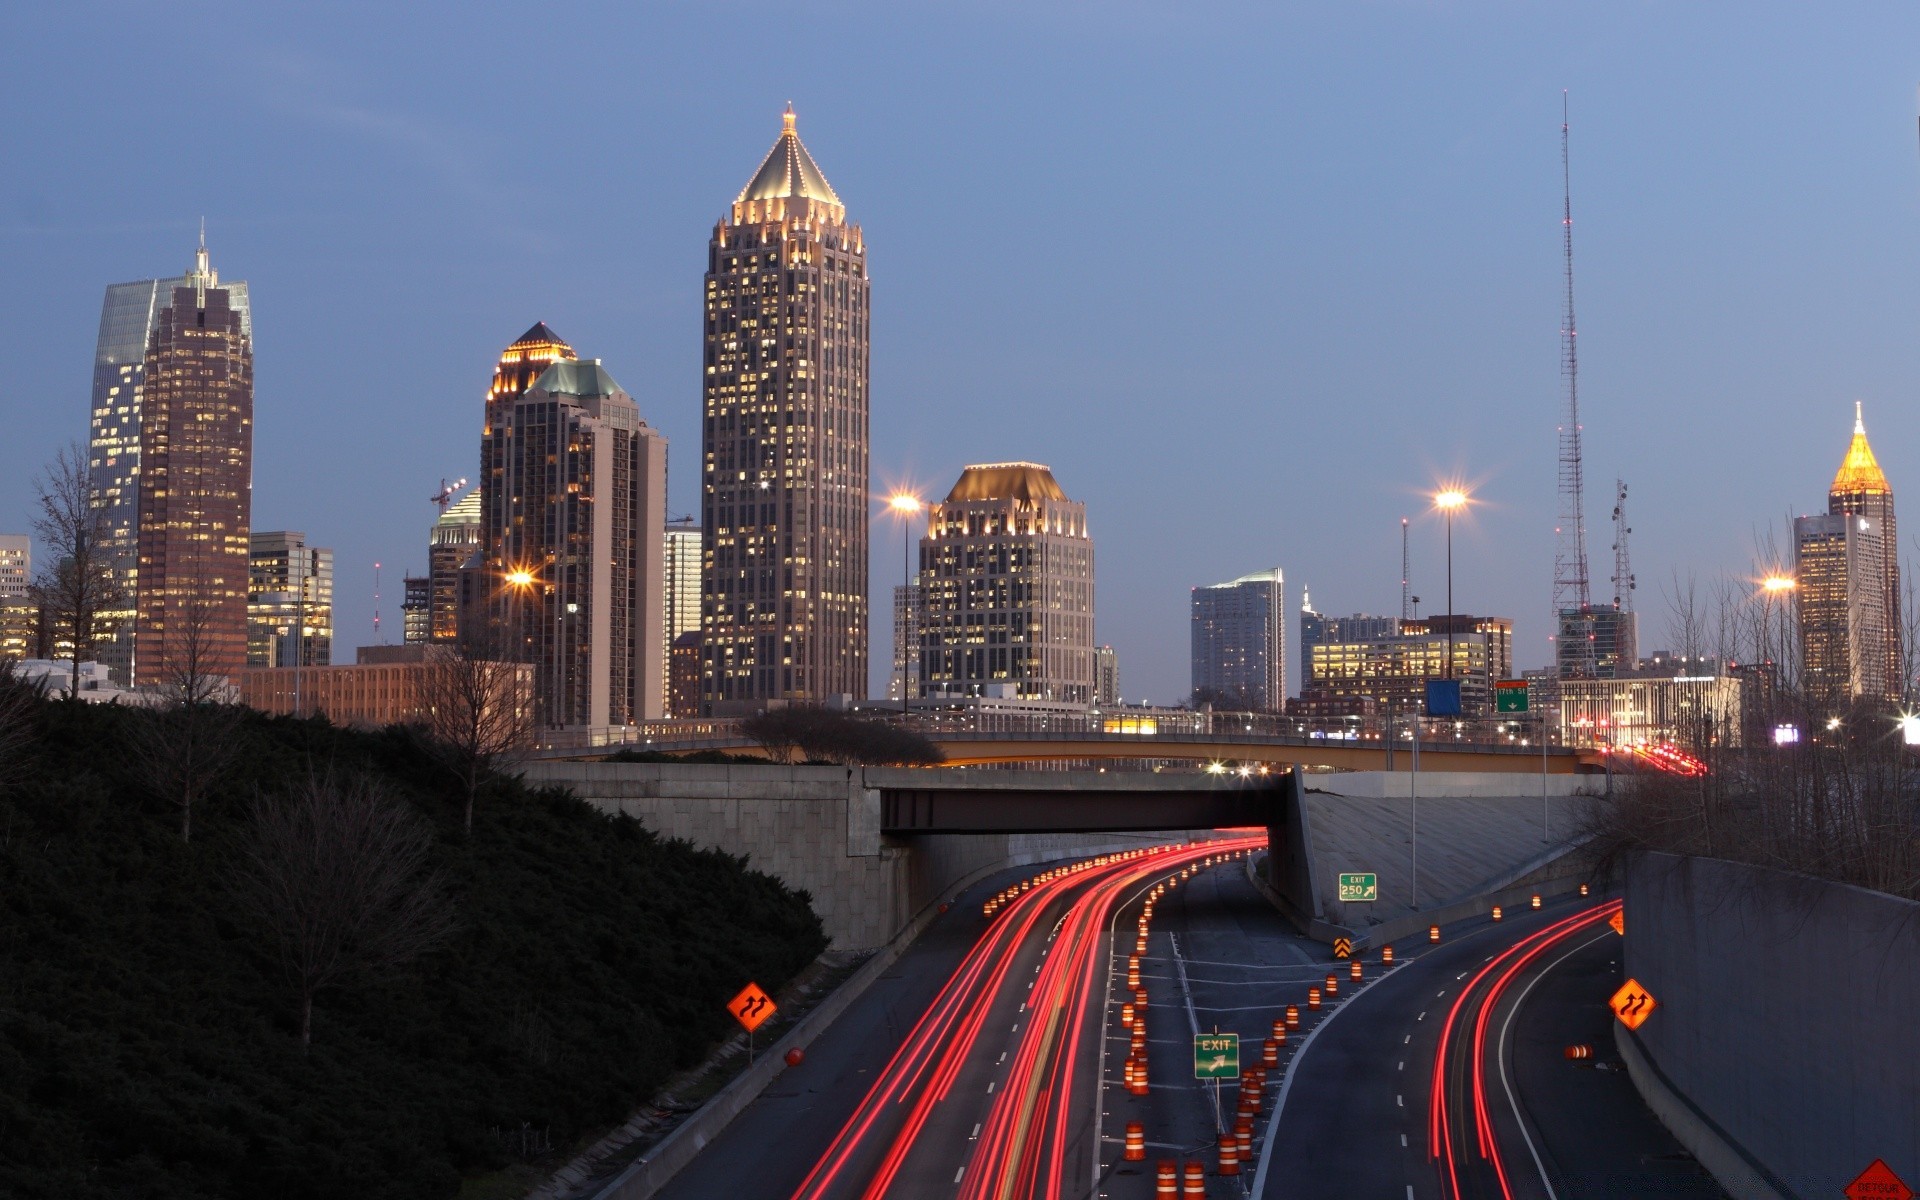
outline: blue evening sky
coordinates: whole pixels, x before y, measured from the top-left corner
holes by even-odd
[[[1521,666],[1546,660],[1560,391],[1560,98],[1570,88],[1589,520],[1596,599],[1609,595],[1612,480],[1629,481],[1645,645],[1663,641],[1662,580],[1749,573],[1756,531],[1821,506],[1858,401],[1897,492],[1916,497],[1916,299],[1920,6],[1803,4],[1374,2],[1295,4],[208,4],[182,3],[26,5],[10,12],[0,50],[0,320],[11,333],[0,460],[0,531],[25,530],[36,469],[86,426],[90,363],[103,285],[184,269],[203,213],[217,269],[251,283],[258,341],[254,527],[300,529],[338,553],[338,660],[372,640],[373,562],[384,562],[386,640],[398,640],[401,572],[421,569],[437,481],[476,472],[482,394],[500,347],[541,318],[609,368],[671,440],[672,508],[697,511],[700,291],[707,235],[796,104],[801,135],[867,235],[873,279],[873,461],[876,492],[903,481],[938,496],[968,461],[1037,459],[1088,507],[1097,545],[1099,638],[1119,648],[1123,695],[1173,702],[1187,691],[1187,589],[1276,564],[1326,612],[1396,610],[1401,515],[1414,515],[1414,585],[1432,611],[1443,592],[1442,534],[1422,495],[1443,476],[1471,480],[1481,505],[1455,533],[1456,607],[1514,616]],[[887,590],[900,574],[898,527],[875,517],[876,688],[886,669]]]

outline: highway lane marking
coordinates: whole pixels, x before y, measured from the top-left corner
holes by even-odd
[[[996,1063],[1004,1063],[1007,1053],[1006,1051],[1002,1051]]]
[[[1569,958],[1597,942],[1608,938],[1612,934],[1610,929],[1572,949],[1536,974],[1515,1000],[1500,1030],[1498,1048],[1498,1062],[1503,1088],[1507,1093],[1512,1111],[1547,1193],[1548,1200],[1558,1199],[1520,1110],[1508,1068],[1507,1053],[1512,1022],[1531,991],[1548,974]]]
[[[956,1173],[953,1182],[957,1184],[961,1182],[965,1169],[963,1165]]]
[[[1418,1020],[1424,1020],[1426,1013],[1424,1010],[1419,1014]]]
[[[1400,1060],[1397,1066],[1397,1070],[1404,1071],[1405,1064],[1405,1060]]]
[[[1404,1149],[1408,1147],[1408,1139],[1406,1134],[1402,1133],[1400,1136],[1401,1143]]]
[[[1396,1104],[1400,1107],[1404,1107],[1404,1097],[1400,1094],[1396,1094]]]
[[[1410,1033],[1403,1038],[1403,1045],[1410,1044],[1411,1035]]]
[[[1414,1200],[1414,1192],[1412,1184],[1408,1184],[1406,1188],[1407,1200]]]
[[[1464,979],[1468,973],[1464,971],[1456,975],[1456,980]]]
[[[1442,989],[1436,993],[1436,997],[1443,997],[1446,993],[1446,989]]]
[[[990,1081],[986,1090],[988,1094],[992,1094],[995,1089],[997,1081]]]
[[[982,1125],[977,1122],[970,1135],[969,1141],[977,1139],[981,1131]],[[1404,1134],[1403,1136],[1403,1141],[1404,1143]]]

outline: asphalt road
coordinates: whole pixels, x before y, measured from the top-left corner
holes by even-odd
[[[1276,1200],[1342,1200],[1362,1196],[1425,1200],[1501,1196],[1500,1173],[1516,1198],[1656,1196],[1715,1197],[1722,1195],[1649,1112],[1617,1063],[1605,1001],[1620,983],[1616,937],[1604,924],[1583,926],[1527,959],[1524,943],[1596,904],[1595,900],[1565,900],[1515,914],[1497,926],[1485,920],[1449,927],[1442,945],[1400,944],[1402,963],[1360,996],[1302,1052],[1277,1129],[1264,1194]],[[1447,1070],[1441,1078],[1449,1123],[1443,1143],[1432,1138],[1435,1061],[1447,1029]],[[1489,1158],[1477,1146],[1483,1119],[1497,1140],[1497,1157]],[[1594,1060],[1569,1062],[1563,1051],[1576,1043],[1594,1048]]]

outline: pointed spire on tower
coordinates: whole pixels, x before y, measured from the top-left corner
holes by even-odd
[[[843,208],[842,203],[797,135],[795,111],[789,101],[782,117],[782,130],[776,142],[753,177],[736,199],[736,205],[754,201],[805,199]]]
[[[1891,488],[1869,444],[1864,427],[1862,404],[1857,401],[1854,431],[1847,453],[1830,489],[1830,496],[1873,494],[1891,494]]]
[[[206,243],[205,216],[200,219],[199,241],[195,254],[194,264],[188,275],[195,287],[197,307],[205,308],[205,292],[209,288],[218,286],[218,275],[210,266],[210,258]]]

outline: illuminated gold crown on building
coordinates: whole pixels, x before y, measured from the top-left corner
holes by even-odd
[[[1834,495],[1891,494],[1891,488],[1875,457],[1865,434],[1861,404],[1856,401],[1856,421],[1849,449],[1829,491]]]
[[[797,136],[796,117],[790,104],[783,115],[783,130],[761,166],[737,198],[736,203],[763,200],[788,199],[808,199],[838,206],[843,204]]]

